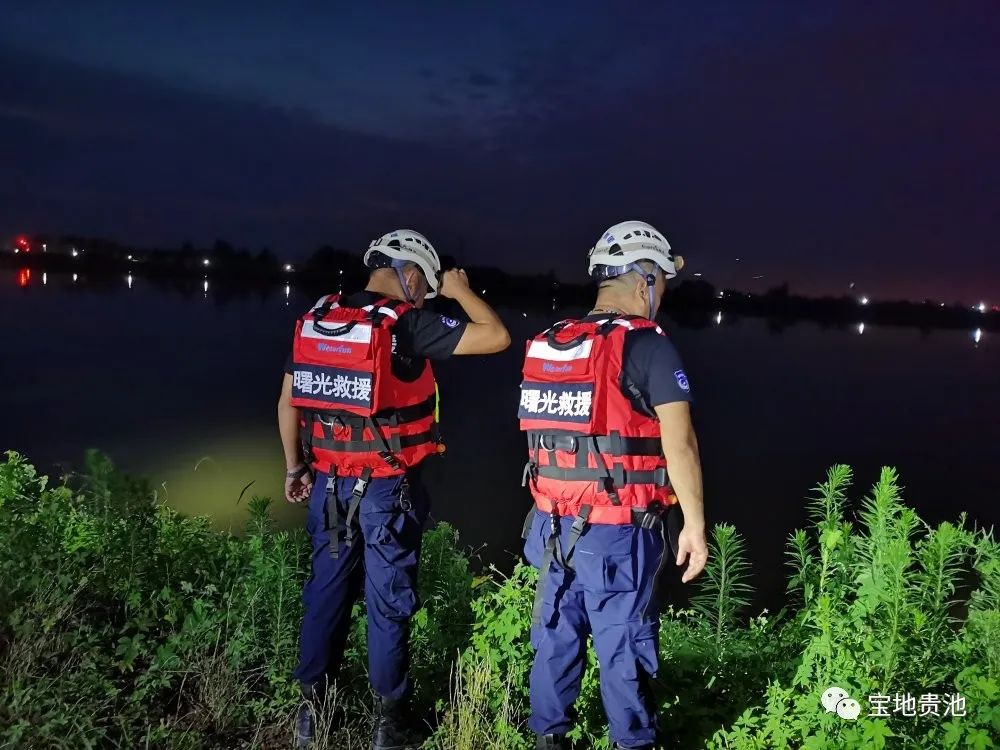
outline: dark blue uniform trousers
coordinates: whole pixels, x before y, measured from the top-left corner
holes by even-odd
[[[652,597],[655,576],[665,545],[660,531],[625,525],[589,524],[578,540],[570,558],[570,571],[553,561],[543,582],[540,618],[532,627],[531,642],[536,652],[530,679],[531,729],[538,734],[565,734],[571,727],[571,708],[579,694],[584,669],[588,635],[592,636],[600,667],[601,695],[609,723],[611,738],[624,748],[644,747],[656,741],[655,710],[648,699],[647,680],[657,672],[658,611]],[[536,511],[525,545],[526,560],[539,568],[550,532],[550,515]],[[565,551],[573,518],[560,518],[560,545]]]
[[[300,638],[300,661],[294,677],[304,686],[321,686],[334,679],[340,665],[350,627],[352,606],[363,583],[368,616],[369,679],[375,692],[386,699],[398,699],[410,692],[408,635],[410,618],[419,606],[416,587],[423,526],[429,511],[429,501],[417,474],[371,480],[356,513],[353,545],[346,545],[346,518],[356,479],[348,477],[332,478],[317,472],[309,503],[307,529],[312,545],[312,569],[303,591],[304,613]],[[331,556],[332,505],[336,506],[338,557]]]

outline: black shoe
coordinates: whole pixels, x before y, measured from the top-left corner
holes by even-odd
[[[317,713],[325,697],[326,691],[325,683],[316,683],[312,684],[300,683],[300,689],[302,700],[295,721],[295,746],[299,748],[309,747],[315,738],[317,719]]]
[[[300,707],[295,720],[295,746],[298,748],[303,748],[311,745],[315,737],[316,723],[314,709],[314,705],[309,703],[303,703]]]
[[[644,745],[640,747],[636,748],[624,748],[617,743],[613,743],[611,750],[655,750],[656,746],[655,744]]]
[[[405,699],[397,700],[381,699],[372,742],[370,750],[418,750],[424,742],[412,729],[407,703]]]
[[[571,750],[571,742],[567,739],[565,735],[552,734],[536,735],[536,750]]]

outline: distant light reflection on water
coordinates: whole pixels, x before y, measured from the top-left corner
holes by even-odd
[[[10,366],[0,368],[1,449],[16,448],[48,472],[55,463],[79,466],[84,449],[98,446],[128,471],[148,476],[159,498],[184,513],[208,515],[220,528],[241,529],[251,496],[271,496],[276,524],[286,528],[302,526],[306,510],[283,502],[284,463],[275,425],[275,405],[294,320],[315,298],[284,282],[268,292],[228,298],[226,287],[196,278],[179,291],[166,291],[139,275],[132,281],[52,274],[10,277],[0,288],[0,307]],[[867,489],[882,464],[897,465],[909,501],[929,520],[954,517],[964,509],[985,524],[1000,522],[994,502],[1000,487],[994,463],[1000,452],[999,350],[983,332],[895,329],[869,324],[824,329],[809,322],[780,327],[711,310],[696,328],[664,322],[683,359],[695,399],[693,410],[703,456],[709,522],[734,522],[746,538],[755,568],[772,574],[759,582],[766,599],[783,588],[785,536],[805,519],[804,498],[833,462],[853,464],[860,494]],[[515,344],[500,356],[463,358],[435,365],[441,388],[446,458],[429,462],[426,472],[435,518],[455,523],[467,545],[481,546],[484,560],[507,566],[520,547],[518,529],[529,501],[520,481],[526,450],[515,420],[523,341],[572,309],[556,313],[521,308],[503,311]]]

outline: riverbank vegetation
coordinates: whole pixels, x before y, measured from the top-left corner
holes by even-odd
[[[296,660],[301,585],[308,568],[304,535],[272,528],[266,499],[253,498],[244,535],[215,532],[205,519],[182,517],[159,502],[149,484],[119,473],[104,455],[89,453],[82,472],[51,481],[13,452],[0,465],[0,747],[255,748],[288,747],[299,691],[290,676]],[[712,530],[712,559],[689,609],[665,611],[660,636],[660,672],[653,686],[667,747],[751,750],[758,748],[991,748],[1000,736],[1000,548],[989,533],[969,527],[963,518],[929,528],[904,502],[895,472],[887,468],[865,497],[855,499],[848,467],[835,466],[810,497],[811,522],[788,539],[788,604],[780,613],[747,614],[745,604],[756,573],[747,570],[740,533],[726,524]],[[478,568],[448,524],[440,524],[426,534],[420,582],[423,603],[411,630],[417,708],[427,724],[428,747],[443,750],[517,750],[531,746],[525,723],[531,653],[528,634],[535,573],[521,564],[508,575]],[[357,604],[345,672],[323,711],[321,733],[331,748],[367,748],[373,704],[365,678],[364,605]],[[591,657],[577,706],[579,747],[606,748],[596,664]],[[834,684],[860,703],[861,715],[853,721],[822,709],[821,696]]]

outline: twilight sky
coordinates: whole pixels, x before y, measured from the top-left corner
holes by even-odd
[[[583,278],[586,252],[607,225],[641,217],[661,229],[690,266],[717,283],[760,289],[788,280],[795,291],[840,293],[853,281],[870,295],[1000,301],[1000,10],[995,0],[944,3],[642,2],[486,3],[435,2],[253,3],[53,2],[5,2],[0,10],[0,236],[22,231],[98,234],[142,245],[208,244],[218,238],[296,258],[325,243],[359,250],[384,230],[411,225],[461,261]]]

